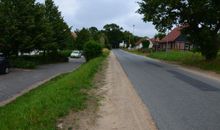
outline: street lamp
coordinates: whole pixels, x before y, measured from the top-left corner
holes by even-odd
[[[133,25],[133,34],[134,36],[135,25]]]

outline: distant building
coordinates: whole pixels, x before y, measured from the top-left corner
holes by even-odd
[[[143,38],[139,40],[135,43],[135,49],[142,49],[144,47],[143,42],[145,41],[149,41],[149,39],[147,38]]]
[[[75,32],[71,32],[72,35],[75,40],[77,38],[77,34]]]
[[[160,39],[158,38],[152,38],[148,40],[153,44],[153,45],[152,49],[153,47],[153,50],[157,51],[160,50],[160,46],[159,43]]]
[[[181,29],[182,29],[184,28],[179,26],[175,28],[170,32],[170,33],[161,40],[158,42],[158,46],[159,50],[191,50],[193,46],[191,45],[189,41],[188,42],[186,36],[181,33]]]
[[[119,46],[121,48],[127,48],[127,45],[124,41],[120,43]]]

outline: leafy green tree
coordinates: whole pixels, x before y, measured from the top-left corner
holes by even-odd
[[[134,37],[132,33],[128,31],[124,31],[123,34],[124,39],[123,37],[123,39],[126,44],[127,42],[127,46],[129,46],[129,44],[134,44]]]
[[[83,50],[84,44],[89,41],[92,40],[92,36],[89,30],[85,28],[83,28],[83,29],[79,31],[80,30],[76,31],[77,37],[76,42],[74,48],[78,49],[79,50]]]
[[[57,51],[57,49],[61,49],[65,48],[67,44],[66,43],[71,35],[71,30],[65,22],[61,14],[61,12],[59,12],[58,7],[54,4],[53,0],[45,0],[46,17],[47,17],[50,22],[50,26],[52,27],[53,32],[52,36],[53,42],[49,44],[48,44],[47,48],[54,51]]]
[[[35,12],[35,0],[24,0],[20,1],[12,0],[1,0],[0,19],[0,25],[1,31],[0,36],[1,34],[1,41],[0,39],[1,45],[2,43],[4,47],[3,51],[17,55],[19,51],[23,52],[24,51],[29,51],[33,49],[34,47],[34,40],[37,36],[31,35],[34,29],[35,31],[35,15],[33,15]]]
[[[29,35],[33,35],[37,37],[34,40],[34,45],[35,45],[34,49],[38,50],[49,51],[49,50],[48,46],[54,42],[53,35],[53,30],[51,24],[49,20],[46,16],[46,10],[45,5],[38,3],[35,6],[35,13],[34,11],[35,17],[35,30]]]
[[[151,43],[147,40],[143,40],[145,41],[142,41],[143,47],[143,49],[148,49],[150,44]]]
[[[102,47],[106,47],[109,48],[108,41],[106,34],[102,31],[99,30],[95,27],[91,27],[88,29],[91,35],[92,39],[101,44]]]
[[[83,49],[84,53],[84,55],[86,59],[87,62],[90,60],[99,56],[102,55],[102,46],[100,44],[93,40],[89,40],[91,41],[86,42]]]
[[[165,33],[160,32],[153,37],[156,39],[158,38],[159,40],[163,39],[166,35]]]
[[[94,40],[98,41],[100,37],[99,34],[100,36],[99,30],[95,27],[91,27],[88,29],[91,35]]]
[[[123,41],[124,38],[123,33],[123,28],[119,26],[116,24],[108,24],[103,27],[105,33],[108,38],[109,42],[112,46],[113,48],[117,48],[119,47],[119,43]]]
[[[209,60],[216,58],[219,47],[219,42],[217,39],[217,34],[220,28],[220,0],[143,0],[139,3],[140,9],[139,7],[138,13],[145,15],[143,19],[145,22],[149,21],[153,22],[153,23],[159,31],[164,31],[167,29],[171,29],[173,25],[177,25],[176,24],[184,26],[183,33],[185,33],[193,44],[198,47],[198,48],[208,61]]]
[[[58,7],[55,6],[52,0],[46,0],[44,4],[37,3],[35,0],[24,0],[20,1],[16,0],[0,0],[0,51],[10,54],[18,55],[18,52],[30,52],[34,50],[44,50],[48,52],[52,51],[56,51],[59,49],[63,49],[66,45],[66,43],[69,39],[71,35],[70,29],[63,19],[60,12],[58,11]]]

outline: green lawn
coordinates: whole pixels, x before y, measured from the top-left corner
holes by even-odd
[[[84,90],[89,90],[92,86],[92,81],[94,76],[98,70],[101,66],[104,60],[106,59],[107,55],[95,59],[83,65],[78,69],[72,73],[64,74],[55,78],[47,83],[42,85],[36,89],[20,97],[13,102],[3,107],[0,107],[0,129],[5,130],[52,130],[56,128],[57,119],[66,115],[67,115],[70,110],[78,111],[83,109],[86,107],[86,103],[88,96],[87,92]]]
[[[141,55],[147,56],[153,58],[162,60],[166,61],[177,62],[175,63],[179,64],[196,67],[201,69],[214,71],[215,72],[220,73],[220,53],[217,58],[218,59],[216,59],[212,61],[206,61],[203,56],[199,53],[195,53],[187,51],[175,51],[161,52],[145,53],[135,50],[131,51],[129,51],[129,52]]]

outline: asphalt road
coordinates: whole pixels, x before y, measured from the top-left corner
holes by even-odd
[[[202,76],[196,75],[192,73],[184,71],[177,66],[164,63],[141,56],[130,54],[121,50],[112,50],[118,59],[141,98],[146,105],[149,109],[156,124],[159,130],[220,130],[220,81],[219,81]]]
[[[26,89],[27,89],[36,85],[40,82],[48,79],[49,78],[59,74],[69,72],[75,69],[81,64],[84,62],[84,59],[70,59],[70,62],[66,63],[54,64],[40,66],[36,69],[32,70],[12,69],[10,73],[6,75],[0,75],[0,104],[5,101],[20,93]]]

